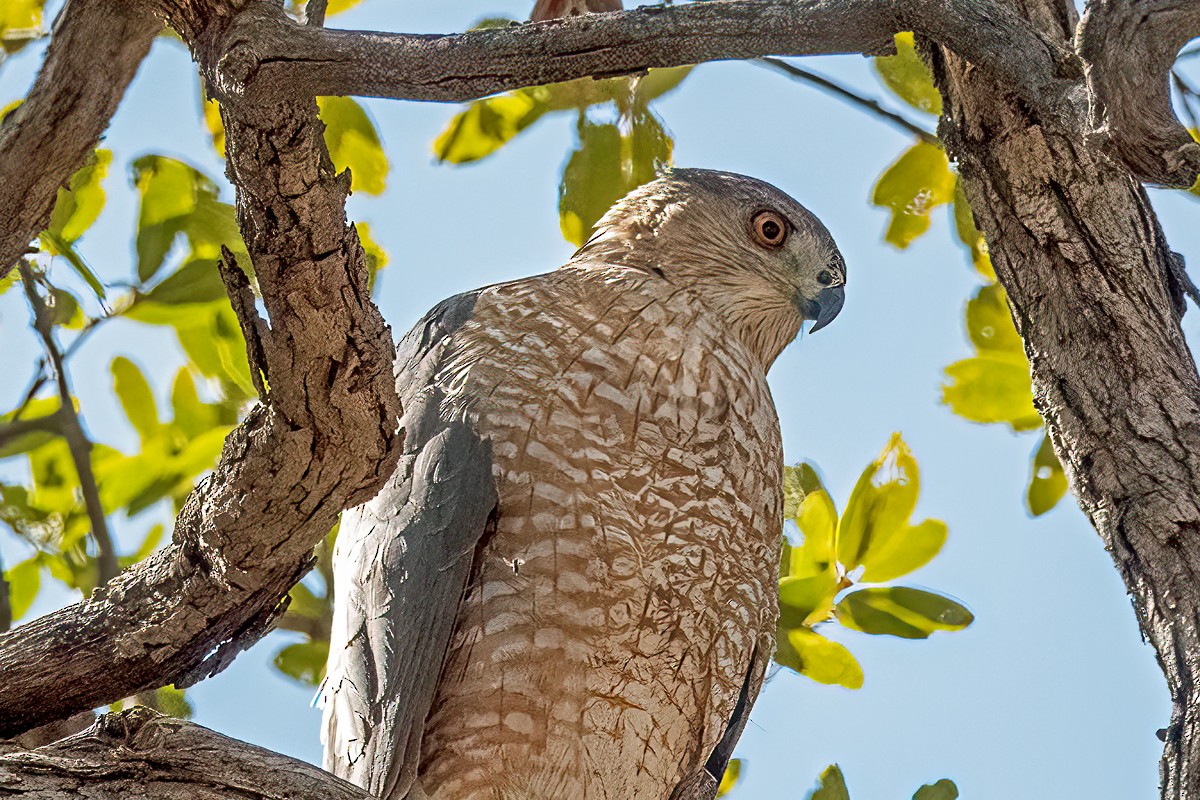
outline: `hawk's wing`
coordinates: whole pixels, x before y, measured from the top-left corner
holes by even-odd
[[[467,293],[442,302],[409,332],[398,346],[396,366],[398,391],[403,405],[404,450],[390,481],[371,502],[344,513],[334,555],[334,615],[326,680],[323,687],[325,768],[382,798],[404,797],[416,776],[423,731],[477,547],[497,503],[490,446],[476,434],[460,411],[453,411],[435,380],[454,332],[471,317],[477,293]]]

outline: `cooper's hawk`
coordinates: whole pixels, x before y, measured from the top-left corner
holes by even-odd
[[[845,264],[827,230],[811,213],[774,187],[746,176],[702,170],[676,170],[628,195],[607,213],[588,242],[560,270],[459,295],[438,305],[399,343],[398,390],[403,402],[404,456],[389,483],[374,500],[344,515],[335,553],[335,615],[324,695],[326,767],[386,800],[614,800],[712,797],[773,653],[782,518],[780,433],[765,371],[808,319],[823,327],[839,312],[844,298]]]

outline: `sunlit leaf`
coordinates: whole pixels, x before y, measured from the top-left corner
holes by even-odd
[[[842,772],[837,765],[831,765],[821,774],[819,787],[808,796],[808,800],[849,800],[849,795]]]
[[[142,371],[131,361],[121,355],[112,360],[111,371],[114,382],[114,390],[128,419],[144,441],[153,438],[158,432],[160,426],[156,402],[151,388]]]
[[[923,639],[937,631],[957,631],[969,626],[973,620],[971,612],[958,603],[942,595],[923,590],[906,587],[871,587],[849,593],[836,605],[835,614],[844,626],[874,635],[889,635],[911,639]]]
[[[209,303],[226,298],[226,290],[217,267],[216,260],[196,259],[189,261],[157,285],[148,293],[140,298],[140,302],[146,302],[164,305],[175,305],[197,303]],[[139,319],[139,315],[135,310],[126,315],[133,319]]]
[[[190,719],[193,714],[193,708],[186,698],[184,690],[179,689],[173,685],[158,688],[155,692],[155,703],[159,711],[166,715],[182,719]]]
[[[58,423],[48,419],[57,413],[61,407],[58,397],[48,397],[46,398],[35,398],[29,402],[21,419],[27,421],[46,418],[46,429],[30,431],[24,434],[7,439],[0,447],[0,459],[32,451],[57,437]],[[0,432],[8,424],[12,423],[15,412],[10,412],[0,417]]]
[[[863,684],[863,673],[859,664],[844,646],[826,638],[808,628],[798,627],[779,632],[775,657],[776,662],[822,684],[839,685],[849,689],[860,689]]]
[[[542,116],[548,109],[545,88],[530,88],[476,101],[454,117],[433,143],[434,154],[439,161],[460,164],[479,160],[493,153]]]
[[[721,797],[729,793],[737,784],[741,775],[743,764],[742,759],[732,759],[728,763],[724,772],[717,790],[717,797]]]
[[[624,134],[618,126],[609,124],[594,124],[582,119],[579,129],[579,144],[565,167],[560,188],[560,226],[565,239],[577,245],[582,245],[596,223],[614,202],[633,189],[654,179],[660,170],[670,162],[673,140],[652,113],[643,111],[635,114],[628,131]]]
[[[981,287],[967,304],[966,320],[969,337],[979,352],[989,351],[1012,354],[1024,360],[1024,351],[1021,339],[1014,326],[1003,288],[997,282]]]
[[[973,264],[980,273],[989,280],[994,281],[996,277],[991,262],[985,237],[976,227],[971,209],[964,192],[961,176],[955,182],[953,206],[953,216],[958,237],[970,250]]]
[[[988,353],[959,361],[945,368],[945,374],[952,382],[942,387],[943,402],[950,406],[953,412],[969,420],[984,423],[1006,422],[1015,430],[1029,430],[1041,426],[1042,421],[1033,404],[1029,366],[1023,354],[1017,356]]]
[[[275,655],[274,664],[281,672],[298,681],[314,686],[318,685],[323,677],[329,648],[327,642],[307,641],[286,646]]]
[[[35,556],[18,563],[4,572],[4,578],[8,585],[9,599],[12,620],[17,621],[27,614],[40,589],[41,580],[41,565],[38,557]]]
[[[365,255],[369,287],[374,289],[378,272],[386,267],[388,260],[388,255],[382,247],[372,236],[370,226],[364,222],[356,222],[355,226],[357,234]]]
[[[132,165],[134,183],[140,194],[140,206],[136,246],[138,257],[138,276],[141,281],[148,281],[158,271],[179,234],[183,232],[200,196],[216,197],[216,185],[196,169],[180,161],[165,156],[149,155],[135,160]]]
[[[319,97],[318,102],[322,120],[326,126],[324,138],[335,166],[340,171],[348,168],[351,173],[351,190],[378,196],[384,191],[389,168],[388,160],[374,124],[361,105],[350,97]]]
[[[915,50],[913,32],[900,32],[895,35],[896,55],[873,58],[876,70],[887,86],[898,96],[914,108],[935,115],[940,115],[942,110],[941,97],[934,83],[932,72]]]
[[[914,794],[912,800],[957,800],[959,793],[957,788],[953,781],[946,779],[941,779],[935,783],[922,786]]]
[[[195,437],[215,427],[220,422],[219,407],[202,401],[198,393],[190,370],[186,367],[182,367],[177,372],[172,385],[171,400],[174,424],[188,437]]]
[[[884,172],[875,186],[872,201],[875,205],[891,209],[892,217],[885,236],[887,242],[904,249],[930,226],[929,212],[937,206],[949,202],[953,197],[955,179],[944,151],[940,146],[922,141],[915,144]]]
[[[44,35],[42,7],[44,0],[4,0],[0,5],[0,49],[4,50],[0,57],[1,61],[4,55],[15,53],[31,42]]]
[[[838,560],[848,569],[862,566],[861,580],[867,582],[885,582],[909,573],[928,563],[944,546],[948,533],[946,525],[939,520],[926,520],[916,524],[909,523],[920,492],[919,467],[913,454],[898,434],[894,434],[886,447],[861,475],[848,501],[837,531]]]
[[[53,254],[58,254],[55,243],[71,243],[79,239],[98,217],[105,204],[105,194],[102,184],[112,160],[111,150],[97,149],[90,154],[85,164],[71,176],[66,187],[59,188],[48,229],[54,236],[42,241],[42,248]]]
[[[40,235],[40,240],[45,246],[64,258],[73,271],[86,282],[98,299],[103,300],[106,296],[106,289],[99,277],[79,254],[71,244],[58,238],[52,231],[43,231]]]
[[[226,139],[218,101],[204,96],[203,90],[201,96],[203,118],[214,148],[220,156],[225,157]]]
[[[821,479],[813,465],[807,461],[795,466],[784,466],[784,519],[794,519],[797,514],[800,504],[809,493],[824,489]]]
[[[1068,489],[1068,482],[1062,465],[1055,453],[1048,435],[1044,435],[1034,455],[1030,482],[1027,492],[1027,503],[1030,513],[1034,516],[1040,516],[1053,508],[1065,495]]]

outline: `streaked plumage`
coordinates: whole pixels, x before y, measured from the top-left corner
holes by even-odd
[[[325,696],[326,767],[388,800],[696,799],[712,796],[773,652],[781,520],[781,444],[765,371],[807,317],[825,325],[840,308],[845,271],[834,243],[817,219],[775,188],[741,175],[679,169],[636,191],[611,209],[591,239],[563,269],[453,297],[430,312],[398,345],[398,389],[404,404],[405,453],[390,483],[374,500],[344,516],[335,556],[335,616]],[[784,227],[778,247],[763,238],[776,220]]]

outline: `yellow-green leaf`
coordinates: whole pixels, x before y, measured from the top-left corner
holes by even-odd
[[[784,491],[784,519],[795,519],[801,503],[808,494],[819,490],[824,491],[824,487],[820,477],[813,465],[807,461],[795,466],[785,466],[783,483]]]
[[[864,470],[851,493],[837,530],[837,559],[848,569],[869,565],[871,553],[882,547],[886,551],[890,550],[887,539],[903,532],[916,505],[919,492],[919,472],[915,458],[899,434],[895,433],[878,457]]]
[[[874,635],[889,635],[911,639],[923,639],[937,631],[955,631],[964,629],[973,622],[973,615],[965,607],[945,596],[931,592],[907,587],[870,587],[847,594],[836,606],[835,615],[844,626]]]
[[[942,779],[933,784],[925,785],[919,788],[913,796],[912,800],[957,800],[959,793],[954,782],[948,779]]]
[[[55,287],[49,295],[53,324],[71,329],[80,329],[84,323],[84,316],[79,302],[69,291]]]
[[[352,191],[359,191],[374,195],[382,194],[386,187],[389,163],[375,126],[363,107],[353,99],[346,97],[319,97],[318,102],[322,120],[326,126],[324,138],[335,166],[339,170],[350,169]]]
[[[717,792],[717,797],[721,797],[729,793],[737,784],[741,775],[743,764],[742,759],[733,759],[729,761],[723,774]]]
[[[190,719],[193,713],[193,708],[186,698],[184,690],[177,688],[173,685],[155,689],[155,703],[159,711],[166,715],[182,719]]]
[[[903,249],[928,229],[930,222],[929,214],[932,209],[953,199],[955,180],[944,150],[938,145],[920,141],[904,153],[881,176],[875,187],[872,198],[873,204],[891,209],[892,217],[885,236],[886,241]]]
[[[140,194],[140,205],[136,247],[138,258],[137,274],[141,281],[147,281],[156,274],[179,234],[183,232],[201,197],[215,199],[217,192],[215,184],[202,173],[185,163],[165,156],[149,155],[133,161],[134,183]]]
[[[808,796],[808,800],[849,800],[849,796],[843,775],[839,767],[835,764],[830,766],[821,774],[819,787]]]
[[[328,655],[328,642],[308,641],[286,646],[277,653],[274,660],[275,666],[286,675],[300,682],[314,686],[319,685],[324,675],[325,666]]]
[[[141,370],[130,359],[119,356],[112,361],[111,370],[114,381],[114,390],[129,421],[139,434],[143,442],[157,435],[160,424],[155,400],[150,386]]]
[[[991,281],[996,279],[985,238],[975,225],[973,213],[966,198],[961,177],[955,180],[953,207],[953,215],[957,235],[961,242],[969,248],[974,266],[984,277]]]
[[[1056,455],[1048,435],[1044,435],[1034,455],[1030,482],[1027,493],[1027,502],[1030,513],[1034,516],[1039,516],[1050,510],[1061,500],[1068,490],[1068,484],[1063,467]]]
[[[4,572],[4,578],[8,585],[9,601],[12,621],[16,621],[22,618],[29,610],[40,588],[41,565],[38,557],[35,556],[18,563]]]
[[[940,115],[942,110],[941,97],[934,83],[932,72],[915,50],[913,32],[900,32],[895,35],[896,55],[873,58],[876,70],[887,86],[899,97],[914,108],[935,115]]]
[[[1022,341],[1015,328],[1007,302],[1004,289],[998,284],[993,283],[981,287],[967,304],[966,319],[968,333],[972,342],[980,353],[987,351],[1010,354],[1022,360],[1025,358]]]
[[[67,186],[59,189],[48,229],[55,236],[42,241],[42,248],[53,255],[59,252],[54,245],[58,242],[73,243],[89,228],[99,215],[105,204],[105,194],[102,184],[112,160],[112,151],[97,148],[88,158],[85,164],[70,177]]]
[[[437,161],[461,164],[479,160],[493,153],[542,116],[548,109],[545,89],[530,88],[476,101],[454,117],[446,128],[432,144]]]
[[[356,222],[355,226],[357,234],[365,256],[369,287],[374,289],[378,272],[386,267],[388,263],[388,255],[381,245],[373,238],[369,224],[364,222]]]
[[[221,158],[225,157],[226,138],[218,100],[207,98],[201,90],[202,113],[205,125],[209,132],[213,146]]]
[[[823,684],[838,685],[851,689],[860,689],[863,684],[863,674],[859,664],[844,646],[826,638],[808,628],[800,627],[779,631],[775,661],[780,664]]]
[[[4,0],[0,5],[0,47],[5,55],[17,52],[32,41],[44,36],[43,23],[43,0]],[[4,56],[0,55],[0,61]]]
[[[985,352],[979,356],[958,361],[945,368],[945,374],[952,382],[942,388],[943,402],[951,407],[953,412],[971,421],[985,423],[1007,422],[1014,430],[1030,430],[1041,426],[1042,421],[1033,405],[1029,366],[1023,354],[1018,356]]]
[[[904,525],[887,531],[881,530],[877,531],[871,546],[863,559],[864,570],[860,579],[864,582],[886,582],[910,573],[923,566],[938,554],[947,540],[948,530],[945,522],[930,519],[915,525]]]

